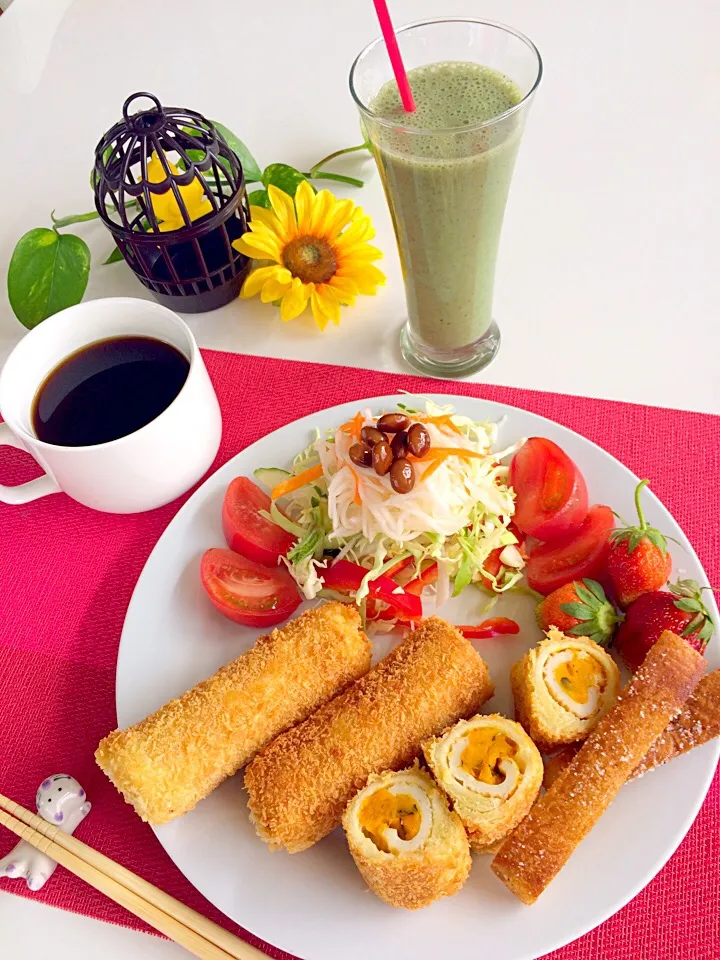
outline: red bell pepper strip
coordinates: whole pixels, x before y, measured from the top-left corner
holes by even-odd
[[[520,629],[519,625],[514,621],[508,618],[502,617],[495,617],[486,620],[477,625],[457,625],[456,629],[468,639],[483,639],[490,638],[501,635],[511,635],[518,634]]]
[[[370,597],[380,600],[389,605],[403,619],[414,621],[420,620],[422,616],[422,603],[419,596],[402,592],[395,592],[399,587],[388,575],[380,575],[368,583]],[[344,559],[336,561],[323,572],[324,587],[352,593],[356,593],[368,572],[366,568]]]
[[[433,562],[417,577],[406,584],[405,589],[407,593],[413,594],[420,596],[423,589],[436,581],[438,577],[438,566],[437,562]]]
[[[411,564],[415,562],[414,556],[410,556],[399,561],[392,567],[385,572],[387,577],[394,578]]]

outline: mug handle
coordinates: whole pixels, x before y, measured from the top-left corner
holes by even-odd
[[[11,504],[23,504],[53,493],[60,492],[60,488],[54,478],[49,475],[45,475],[28,482],[14,486],[8,486],[0,485],[0,503]],[[0,446],[11,446],[28,452],[24,446],[14,435],[7,424],[3,422],[0,425]]]

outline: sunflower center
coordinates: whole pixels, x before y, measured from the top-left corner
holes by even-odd
[[[293,275],[306,283],[312,282],[320,285],[330,280],[337,270],[337,262],[334,250],[324,239],[310,236],[299,236],[286,246],[283,253],[283,264]]]

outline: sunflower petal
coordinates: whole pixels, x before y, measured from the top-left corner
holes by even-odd
[[[313,236],[324,236],[324,226],[326,219],[332,208],[335,201],[334,197],[326,188],[315,195],[314,200],[308,233]]]
[[[277,265],[272,265],[256,269],[246,278],[241,291],[241,297],[246,298],[252,297],[259,293],[263,286],[269,279],[273,278],[280,282],[289,283],[291,276],[286,269]]]
[[[277,217],[279,227],[278,232],[279,237],[286,243],[297,236],[297,224],[293,199],[288,194],[271,184],[268,188],[268,194],[272,208]]]
[[[250,224],[251,229],[254,229],[257,224],[261,224],[276,233],[278,229],[278,223],[277,218],[273,211],[263,207],[251,205],[250,210],[251,217]]]
[[[381,259],[385,255],[378,248],[366,243],[358,243],[347,247],[337,248],[338,258],[341,262],[368,262]]]
[[[352,201],[348,199],[343,199],[336,202],[329,212],[323,225],[323,235],[326,240],[333,242],[340,233],[351,221],[354,209],[354,205]]]
[[[359,242],[364,242],[374,238],[375,233],[370,216],[364,216],[354,220],[349,226],[340,236],[336,241],[339,247]]]
[[[317,290],[314,290],[310,299],[312,312],[317,325],[321,330],[325,329],[330,319],[328,315],[324,312],[321,299]]]
[[[242,253],[254,259],[271,259],[281,263],[281,246],[278,239],[269,235],[260,235],[252,233],[246,233],[232,243],[233,247]]]
[[[260,293],[260,298],[263,303],[270,303],[280,299],[287,293],[291,286],[291,281],[285,280],[280,280],[276,277],[271,277],[265,281]]]
[[[286,322],[295,318],[303,312],[307,304],[310,293],[300,279],[296,277],[292,279],[292,284],[289,290],[283,296],[280,309],[281,313],[281,319]]]
[[[328,285],[341,296],[343,304],[352,305],[358,293],[358,289],[357,285],[352,279],[341,277],[336,275],[329,281]]]
[[[386,280],[385,275],[372,264],[367,263],[352,267],[346,267],[341,271],[336,276],[352,280],[356,285],[359,293],[365,295],[375,295],[377,286],[385,285]]]
[[[320,310],[330,320],[337,325],[340,321],[340,303],[339,296],[333,293],[332,289],[328,285],[324,285],[316,290],[316,294]]]
[[[313,208],[315,195],[310,184],[306,181],[302,181],[298,187],[295,196],[295,206],[296,210],[298,235],[303,236],[309,232],[312,212]]]

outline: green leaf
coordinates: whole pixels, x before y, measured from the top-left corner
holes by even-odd
[[[570,616],[583,621],[586,621],[592,618],[593,614],[592,610],[585,603],[569,602],[560,605],[560,610]]]
[[[652,544],[664,554],[667,554],[667,545],[665,537],[656,529],[650,527],[646,529],[645,534]]]
[[[90,172],[90,187],[94,192],[97,180],[94,165]],[[113,148],[110,144],[103,153],[103,163],[107,165],[107,161],[113,152]]]
[[[713,624],[710,619],[706,619],[702,629],[698,635],[698,639],[699,639],[705,643],[710,639],[713,633]]]
[[[245,180],[246,183],[257,182],[261,181],[262,177],[261,170],[255,159],[245,144],[231,131],[221,123],[213,121],[214,126],[218,130],[225,140],[230,148],[238,157],[241,163]]]
[[[584,578],[582,582],[587,589],[595,596],[597,600],[604,603],[608,600],[601,584],[594,580],[586,578]]]
[[[640,543],[644,536],[644,532],[638,528],[631,531],[629,538],[627,551],[629,555],[633,553]]]
[[[266,188],[271,184],[288,194],[289,196],[294,197],[300,183],[307,180],[303,173],[295,168],[283,163],[273,163],[266,167],[262,174],[262,182]]]
[[[580,636],[592,636],[598,632],[598,628],[595,622],[591,621],[578,624],[574,626],[568,631],[571,635]]]
[[[87,285],[90,267],[90,252],[86,243],[80,238],[71,234],[60,234],[48,228],[36,228],[27,232],[19,241],[12,255],[7,278],[8,295],[12,309],[19,321],[28,328],[32,328],[51,315],[82,300]]]
[[[700,630],[704,626],[705,620],[704,616],[698,612],[683,630],[681,636],[688,636]]]
[[[704,612],[704,607],[697,599],[687,598],[682,598],[675,601],[674,604],[678,609],[685,612],[700,613]]]
[[[575,582],[574,586],[575,592],[578,598],[582,603],[586,604],[591,608],[597,607],[597,599],[591,591],[581,583]]]
[[[471,582],[472,576],[472,569],[469,557],[465,556],[454,579],[453,588],[453,596],[458,596],[467,585]]]
[[[108,265],[125,260],[119,248],[118,249],[117,245],[105,261],[103,261],[103,265]]]
[[[263,189],[264,190],[255,190],[248,194],[248,204],[262,207],[269,209],[271,205],[267,191]]]

